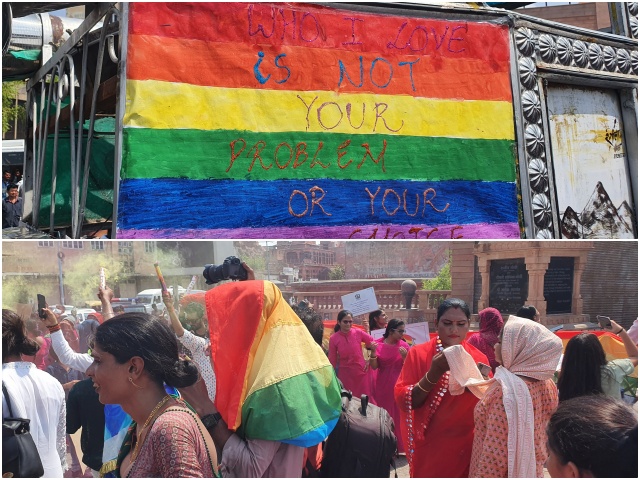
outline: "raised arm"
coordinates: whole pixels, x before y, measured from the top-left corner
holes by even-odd
[[[638,347],[628,334],[626,330],[621,326],[615,322],[616,321],[611,320],[611,331],[617,335],[622,339],[627,354],[632,363],[637,367],[638,361]],[[605,330],[609,330],[608,328]]]
[[[102,306],[102,313],[104,321],[111,319],[115,315],[112,308],[111,301],[114,295],[113,291],[108,287],[103,288],[99,285],[98,298],[100,299]]]
[[[162,293],[162,297],[168,314],[171,322],[171,326],[177,337],[181,337],[184,335],[185,331],[181,323],[180,322],[172,301],[172,295],[167,291]]]
[[[46,316],[42,321],[50,332],[52,344],[51,346],[61,362],[73,369],[85,373],[93,361],[92,357],[86,353],[77,353],[70,347],[61,330],[61,328],[54,313],[50,309],[46,308],[44,310]]]

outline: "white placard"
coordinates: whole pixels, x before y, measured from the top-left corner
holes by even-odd
[[[378,310],[379,306],[375,294],[373,286],[372,287],[341,296],[343,308],[350,311],[355,316],[369,313]]]
[[[430,339],[428,322],[418,322],[420,323],[405,324],[405,335],[412,338],[411,344],[415,345],[428,342]],[[377,329],[370,332],[371,335],[375,340],[382,339],[385,329]]]

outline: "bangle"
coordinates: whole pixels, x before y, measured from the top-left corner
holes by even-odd
[[[625,330],[622,326],[620,329],[616,334],[617,335],[618,335],[624,331]]]
[[[377,359],[377,356],[371,356],[368,358],[373,359]]]
[[[47,326],[48,329],[50,333],[53,333],[57,331],[61,330],[61,325],[58,323],[54,324],[56,325],[51,326]]]
[[[438,383],[436,382],[431,382],[429,378],[428,377],[428,373],[430,372],[427,372],[424,377],[425,379],[426,377],[427,382],[432,385],[436,385]]]
[[[420,381],[419,381],[414,385],[416,386],[425,393],[427,393],[427,395],[430,391],[425,389],[420,385]]]

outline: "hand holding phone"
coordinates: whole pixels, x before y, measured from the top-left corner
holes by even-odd
[[[45,296],[41,294],[37,294],[38,310],[38,316],[43,319],[46,318],[46,314],[43,309],[47,308],[47,306]]]
[[[481,362],[477,362],[477,366],[480,372],[485,379],[488,379],[490,374],[492,370],[490,366],[485,364]]]
[[[612,326],[610,317],[597,315],[596,318],[601,328],[606,329],[612,329]]]

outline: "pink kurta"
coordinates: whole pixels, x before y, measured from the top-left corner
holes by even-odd
[[[376,371],[377,375],[374,392],[374,395],[378,406],[385,409],[392,416],[394,423],[394,431],[398,442],[397,444],[398,452],[404,452],[404,442],[403,444],[400,428],[400,413],[394,398],[394,387],[402,369],[404,361],[399,351],[401,346],[409,351],[409,345],[401,339],[397,344],[391,345],[384,343],[380,343],[376,352],[378,367]]]
[[[370,335],[363,331],[358,329],[351,329],[348,335],[340,331],[335,333],[330,337],[329,346],[329,360],[334,367],[340,380],[345,388],[351,391],[354,397],[360,398],[361,394],[368,394],[371,403],[376,403],[373,394],[371,369],[364,359],[361,344],[364,342],[366,346],[370,345],[373,339]]]

